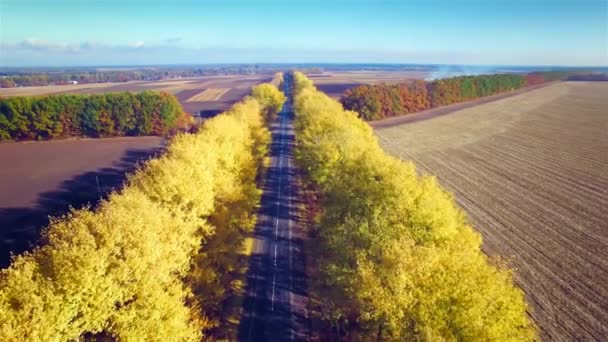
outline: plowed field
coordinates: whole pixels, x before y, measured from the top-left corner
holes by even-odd
[[[421,172],[436,175],[443,186],[453,192],[458,203],[467,213],[473,225],[484,237],[483,251],[488,254],[506,259],[516,270],[516,281],[524,290],[531,309],[530,314],[537,323],[543,340],[604,340],[608,334],[608,83],[595,82],[562,82],[512,97],[480,105],[428,120],[375,129],[384,148],[393,154],[416,164]]]

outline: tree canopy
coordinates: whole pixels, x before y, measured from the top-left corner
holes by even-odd
[[[535,330],[526,312],[527,308],[522,291],[514,286],[511,271],[496,260],[490,260],[480,251],[481,237],[468,223],[465,214],[455,205],[451,196],[441,188],[435,178],[417,175],[413,164],[395,159],[382,151],[370,127],[354,112],[344,110],[340,104],[318,91],[303,74],[295,73],[296,161],[305,172],[307,181],[319,194],[319,215],[311,233],[310,254],[314,264],[313,293],[318,299],[323,319],[339,337],[354,340],[452,340],[525,341],[535,339]]]

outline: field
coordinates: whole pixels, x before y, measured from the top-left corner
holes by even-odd
[[[7,88],[0,88],[0,96],[8,97],[13,96],[25,96],[72,93],[89,94],[126,91],[137,92],[147,90],[168,92],[174,94],[188,113],[196,114],[202,111],[204,115],[216,114],[224,110],[248,94],[250,88],[255,85],[270,80],[273,75],[262,75],[212,76],[156,81],[135,81],[120,83],[106,83],[63,85],[56,85],[33,87]]]
[[[334,99],[339,99],[344,92],[349,89],[361,84],[367,84],[388,83],[388,84],[405,82],[409,80],[424,79],[429,75],[429,71],[337,71],[333,72],[326,72],[318,74],[311,74],[307,76],[314,82],[316,87]]]
[[[608,82],[560,82],[529,92],[464,109],[432,119],[375,129],[383,147],[396,156],[413,161],[421,172],[436,175],[442,185],[451,191],[484,239],[483,249],[489,255],[502,258],[516,268],[516,280],[524,290],[534,319],[540,328],[542,340],[603,340],[608,334],[608,212]]]
[[[194,102],[215,101],[219,101],[231,88],[209,88],[189,98],[186,102]]]
[[[138,161],[159,151],[163,144],[162,137],[138,137],[134,138],[86,139],[40,142],[8,143],[0,144],[0,159],[4,165],[0,168],[0,267],[6,267],[10,251],[17,253],[29,248],[29,244],[37,240],[40,228],[48,224],[48,215],[65,213],[70,206],[79,207],[86,203],[98,201],[99,197],[122,183],[126,172],[133,169]]]

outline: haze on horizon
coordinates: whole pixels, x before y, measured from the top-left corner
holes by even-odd
[[[224,1],[98,1],[90,2],[70,0],[45,1],[41,0],[0,0],[0,66],[56,66],[239,63],[295,63],[318,62],[341,63],[414,63],[439,64],[608,66],[608,2],[603,0],[457,1]]]

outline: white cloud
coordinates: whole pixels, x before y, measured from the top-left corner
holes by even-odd
[[[21,48],[26,49],[38,51],[71,51],[78,50],[78,46],[73,46],[66,43],[53,43],[43,40],[35,38],[29,38],[22,41],[19,45]]]
[[[134,42],[128,45],[130,46],[130,47],[138,49],[141,48],[143,48],[145,44],[143,41],[138,41]]]

